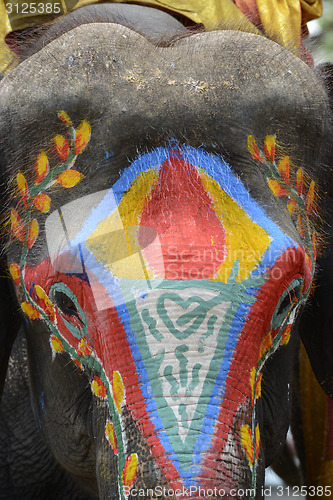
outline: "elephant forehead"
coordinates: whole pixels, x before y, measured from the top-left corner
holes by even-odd
[[[318,128],[322,122],[323,103],[325,98],[312,71],[295,57],[274,43],[256,35],[226,31],[198,34],[176,42],[167,47],[157,47],[138,34],[127,28],[113,24],[91,24],[78,27],[65,34],[25,61],[8,76],[2,92],[5,99],[1,99],[1,104],[8,108],[15,103],[19,120],[32,119],[38,115],[38,121],[47,119],[47,110],[70,102],[87,106],[90,113],[99,116],[105,111],[119,129],[119,121],[130,115],[133,124],[145,127],[144,121],[149,119],[149,126],[176,126],[178,122],[184,123],[190,117],[198,119],[205,124],[228,118],[245,120],[246,114],[251,113],[255,123],[258,113],[265,122],[275,115],[281,121],[289,115],[300,120],[300,114],[312,114],[312,122],[317,118],[312,113],[321,111]]]

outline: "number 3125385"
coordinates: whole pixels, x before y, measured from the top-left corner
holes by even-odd
[[[59,14],[62,12],[61,7],[61,3],[36,3],[33,2],[29,3],[6,3],[6,11],[8,15],[13,14]]]

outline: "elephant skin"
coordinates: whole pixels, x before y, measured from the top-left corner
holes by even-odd
[[[249,33],[225,30],[183,36],[183,30],[163,13],[160,18],[162,38],[149,37],[149,10],[141,10],[147,17],[147,27],[120,18],[127,8],[111,23],[114,14],[96,7],[96,22],[84,23],[78,13],[78,24],[56,31],[0,83],[0,156],[6,235],[4,257],[12,278],[13,298],[4,290],[4,306],[15,319],[2,327],[5,352],[22,324],[27,345],[20,334],[16,342],[0,413],[9,426],[0,431],[10,435],[7,457],[0,457],[8,473],[0,488],[0,498],[101,498],[172,497],[211,498],[263,498],[264,469],[273,462],[283,447],[290,420],[293,365],[298,346],[297,323],[301,317],[315,273],[316,248],[329,174],[332,137],[330,104],[324,78],[273,41]],[[25,427],[39,447],[40,470],[30,454],[30,440],[20,433]],[[316,351],[317,377],[330,377],[320,363],[321,352]],[[13,394],[25,402],[26,411],[15,414]],[[12,483],[15,474],[23,478],[17,487]],[[170,41],[164,36],[170,22]],[[310,356],[313,348],[305,341]]]

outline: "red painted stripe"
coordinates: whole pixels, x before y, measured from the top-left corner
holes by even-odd
[[[215,213],[211,198],[204,188],[199,174],[195,167],[184,160],[179,153],[165,161],[160,170],[159,177],[143,210],[140,222],[141,226],[154,228],[158,234],[162,249],[163,262],[152,262],[152,266],[159,276],[165,272],[165,278],[177,280],[206,279],[213,277],[226,255],[225,229]]]

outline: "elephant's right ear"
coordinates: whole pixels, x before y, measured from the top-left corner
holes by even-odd
[[[333,227],[331,227],[331,232],[327,246],[324,252],[318,260],[314,288],[309,298],[304,311],[300,319],[298,328],[300,336],[305,347],[313,370],[318,381],[329,397],[333,398]]]
[[[8,361],[15,338],[21,325],[21,316],[18,310],[17,302],[14,293],[6,264],[4,260],[0,260],[0,399],[2,394],[2,393],[7,371]]]
[[[314,286],[299,322],[299,333],[307,352],[312,368],[317,379],[328,396],[333,398],[333,63],[326,62],[316,67],[315,71],[319,79],[325,87],[331,110],[331,118],[328,126],[326,142],[323,154],[323,162],[326,166],[325,171],[325,177],[322,181],[323,190],[326,194],[323,204],[324,209],[323,218],[325,222],[324,232],[325,242],[324,250],[317,260]]]
[[[14,292],[7,264],[5,253],[4,237],[2,228],[0,228],[0,314],[0,401],[2,394],[7,370],[8,362],[12,347],[22,322],[21,315],[19,314],[17,301]],[[0,156],[0,210],[5,206],[3,186],[6,185],[3,178],[3,174],[1,166],[1,153]],[[0,71],[0,81],[3,76]]]

